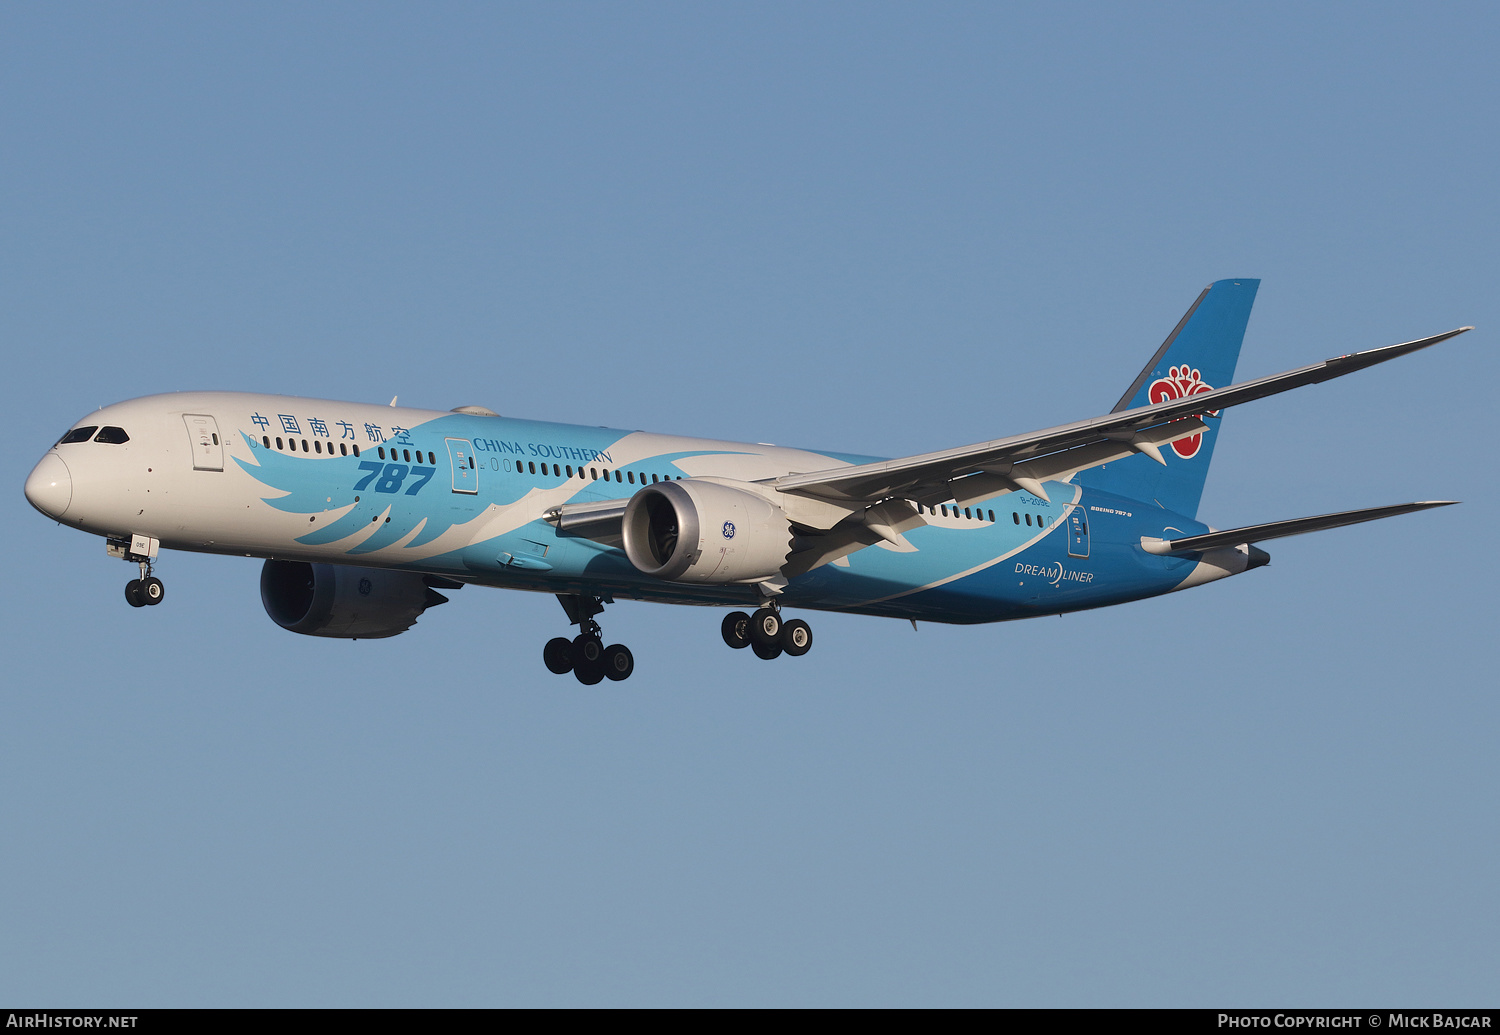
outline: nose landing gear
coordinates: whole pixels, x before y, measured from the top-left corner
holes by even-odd
[[[572,624],[580,626],[580,634],[571,640],[557,636],[544,646],[544,662],[549,671],[560,676],[571,671],[583,685],[594,685],[607,678],[613,681],[623,681],[633,673],[634,659],[628,648],[620,644],[604,646],[600,627],[593,617],[603,612],[604,602],[600,597],[589,594],[557,594],[558,599]]]
[[[794,657],[805,655],[812,647],[812,632],[808,623],[799,619],[783,621],[779,607],[773,603],[756,611],[751,615],[742,612],[733,612],[726,616],[721,625],[721,634],[726,644],[735,650],[749,646],[757,656],[769,661],[784,653]]]
[[[124,591],[127,602],[133,607],[139,607],[159,604],[164,598],[164,586],[161,580],[153,576],[153,562],[158,549],[158,541],[144,536],[136,536],[129,540],[107,540],[107,551],[110,555],[138,563],[140,578],[129,580]]]

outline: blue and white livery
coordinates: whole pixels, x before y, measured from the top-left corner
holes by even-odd
[[[1233,278],[1209,285],[1109,413],[1088,420],[930,454],[891,459],[523,420],[469,405],[447,412],[233,392],[190,392],[141,398],[102,408],[76,424],[40,461],[25,484],[27,499],[49,518],[105,538],[109,554],[140,566],[125,595],[134,607],[161,603],[165,589],[152,570],[162,548],[265,558],[260,589],[269,617],[294,633],[372,639],[404,632],[448,591],[475,584],[556,594],[578,634],[545,645],[546,666],[589,683],[629,677],[635,663],[628,648],[604,644],[596,617],[618,598],[735,608],[722,623],[725,642],[766,658],[807,653],[813,634],[803,619],[782,619],[785,608],[825,610],[950,623],[992,622],[1096,608],[1200,585],[1266,564],[1259,541],[1444,505],[1447,501],[1412,503],[1219,531],[1197,520],[1198,505],[1225,408],[1338,376],[1442,342],[1471,328],[1363,352],[1236,385],[1232,376],[1259,281]]]

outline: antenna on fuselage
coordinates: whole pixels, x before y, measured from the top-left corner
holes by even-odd
[[[393,395],[392,399],[388,405],[391,407],[395,407],[397,403],[398,396]]]

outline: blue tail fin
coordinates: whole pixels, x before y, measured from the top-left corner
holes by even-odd
[[[1231,385],[1259,279],[1230,279],[1211,283],[1201,294],[1112,410],[1118,412]],[[1219,414],[1213,412],[1203,418],[1210,428],[1203,435],[1181,440],[1164,449],[1165,467],[1146,455],[1138,455],[1079,473],[1079,484],[1135,499],[1155,502],[1168,510],[1191,517],[1196,515],[1220,424]]]

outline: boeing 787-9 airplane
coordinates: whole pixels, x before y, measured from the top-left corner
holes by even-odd
[[[823,610],[946,623],[986,623],[1097,608],[1197,586],[1267,564],[1260,541],[1446,505],[1446,501],[1416,502],[1218,531],[1196,518],[1200,497],[1225,408],[1346,374],[1443,342],[1471,328],[1349,355],[1235,385],[1233,375],[1258,281],[1231,278],[1207,286],[1109,413],[1078,422],[927,454],[892,459],[519,419],[471,405],[443,412],[295,397],[227,392],[180,392],[109,405],[77,422],[44,456],[26,481],[26,497],[45,516],[105,539],[109,555],[139,565],[124,594],[132,606],[160,604],[165,588],[152,571],[162,548],[264,558],[260,593],[271,620],[293,633],[359,639],[403,633],[447,592],[472,584],[556,594],[579,633],[544,645],[546,667],[589,684],[629,677],[634,658],[624,645],[605,645],[597,618],[617,598],[726,607],[723,640],[767,660],[810,650],[812,628],[786,609]]]

